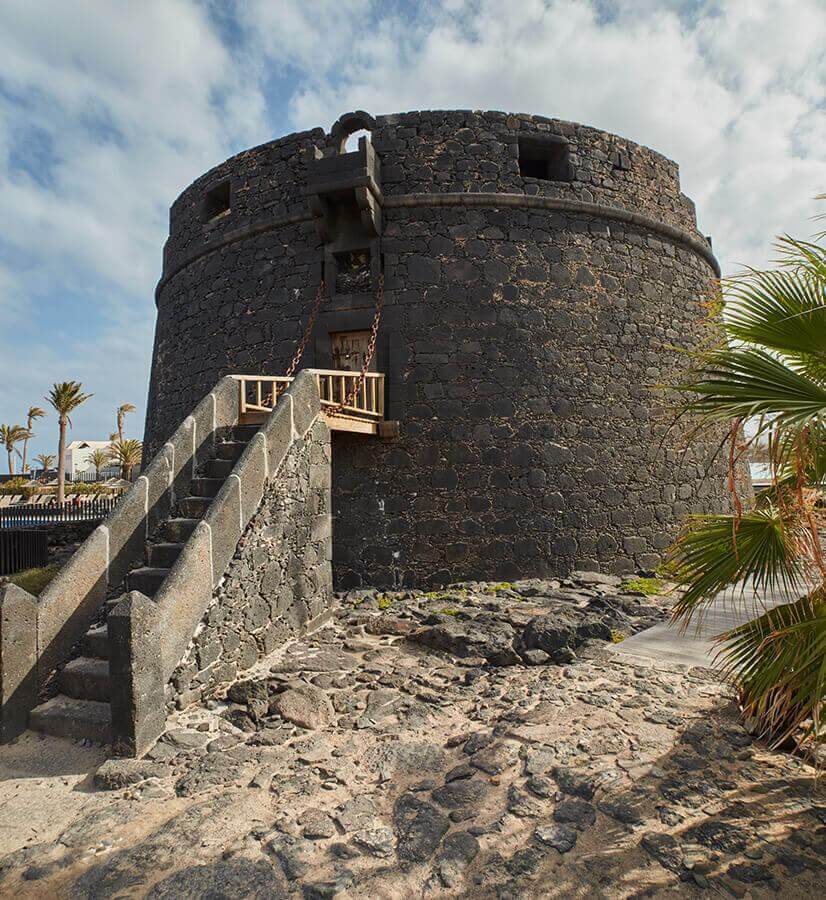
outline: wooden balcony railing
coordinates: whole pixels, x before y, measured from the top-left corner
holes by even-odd
[[[351,398],[350,395],[361,378],[361,373],[338,370],[310,369],[316,379],[322,406],[329,425],[332,429],[370,433],[377,433],[377,424],[385,416],[385,377],[383,373],[368,372]],[[293,379],[283,376],[238,375],[240,397],[239,410],[242,423],[270,412]]]

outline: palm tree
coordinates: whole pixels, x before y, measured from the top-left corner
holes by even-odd
[[[45,416],[46,412],[41,408],[32,405],[27,412],[27,423],[26,427],[29,434],[23,440],[22,462],[21,471],[25,474],[27,471],[27,447],[29,439],[34,436],[32,431],[34,420]]]
[[[51,468],[55,460],[55,456],[50,454],[41,453],[34,459],[41,464],[42,474],[44,477],[46,471]]]
[[[687,623],[728,586],[752,587],[760,601],[782,600],[744,624],[718,636],[723,667],[738,687],[743,711],[758,731],[778,744],[794,738],[798,743],[822,740],[821,714],[826,690],[826,572],[818,508],[826,481],[826,250],[823,233],[812,242],[781,238],[779,268],[767,271],[750,270],[725,284],[726,304],[722,325],[726,341],[700,359],[692,380],[679,388],[689,396],[683,409],[697,418],[697,427],[725,424],[729,432],[728,453],[734,513],[691,518],[671,552],[671,570],[686,590],[675,607],[675,616]],[[754,422],[756,432],[747,443],[767,442],[772,478],[769,487],[757,494],[747,510],[737,493],[734,471],[743,450],[742,422]]]
[[[8,470],[10,475],[14,475],[14,461],[15,445],[21,441],[25,440],[30,434],[24,426],[20,425],[5,425],[0,425],[0,442],[5,446],[8,456]]]
[[[70,414],[79,406],[93,395],[82,393],[82,383],[72,381],[55,384],[46,398],[58,414],[59,428],[57,502],[63,504],[65,496],[65,442],[67,425],[71,426]]]
[[[110,454],[107,450],[101,449],[96,449],[90,454],[89,459],[94,467],[96,475],[96,481],[99,480],[100,470],[109,463]]]
[[[121,468],[121,477],[127,480],[131,480],[132,471],[133,467],[139,464],[142,458],[142,445],[140,441],[133,439],[128,439],[123,441],[116,441],[112,443],[109,449],[109,458],[119,464]]]
[[[124,419],[126,414],[133,412],[137,409],[132,403],[125,403],[118,407],[116,414],[117,422],[117,440],[122,443],[124,439],[123,434]]]

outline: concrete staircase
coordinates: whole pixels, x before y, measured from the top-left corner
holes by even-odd
[[[70,660],[57,675],[57,694],[31,711],[28,727],[46,734],[74,738],[86,738],[99,743],[110,742],[110,705],[109,641],[106,621],[88,629],[81,643],[81,654]],[[144,563],[132,569],[126,577],[124,588],[106,602],[104,612],[105,616],[117,605],[123,592],[139,591],[152,599],[157,593],[196,526],[204,515],[251,439],[259,429],[259,425],[236,425],[226,438],[216,443],[214,457],[205,462],[190,483],[189,495],[177,501],[173,515],[163,522],[146,546]]]

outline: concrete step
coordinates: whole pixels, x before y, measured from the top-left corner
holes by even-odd
[[[241,455],[246,447],[246,442],[233,440],[220,442],[216,444],[216,455],[218,459],[236,461]]]
[[[199,520],[196,518],[174,518],[166,520],[161,529],[161,536],[164,541],[175,543],[183,543],[187,541]]]
[[[84,654],[88,657],[100,659],[108,659],[109,652],[108,635],[108,629],[105,624],[101,626],[95,626],[89,629],[83,639],[82,645]]]
[[[61,692],[66,696],[74,699],[107,702],[110,696],[109,666],[108,661],[104,659],[85,657],[80,657],[70,661],[61,672],[58,678],[58,686]]]
[[[178,506],[182,515],[188,518],[195,518],[200,519],[206,512],[212,501],[211,497],[190,496],[180,500]]]
[[[225,479],[230,473],[234,465],[234,460],[228,459],[211,459],[206,465],[206,473],[208,477]]]
[[[260,429],[260,424],[247,424],[243,425],[235,425],[232,430],[232,434],[235,441],[246,443],[248,443],[252,438]]]
[[[212,498],[217,494],[225,479],[216,477],[198,477],[192,479],[190,486],[190,491],[191,495],[195,496]]]
[[[86,738],[105,745],[111,741],[111,715],[109,703],[70,698],[63,695],[57,695],[31,711],[29,718],[29,727],[42,733],[59,737],[78,739]]]
[[[169,571],[169,568],[163,567],[141,567],[134,570],[127,575],[127,590],[136,590],[141,592],[150,598],[154,596]]]
[[[147,545],[147,562],[149,567],[160,568],[171,568],[183,548],[184,543],[180,542],[164,542],[160,543],[152,544]]]

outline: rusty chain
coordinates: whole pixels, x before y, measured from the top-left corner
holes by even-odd
[[[379,275],[376,296],[376,307],[371,329],[370,338],[360,374],[340,403],[327,408],[327,412],[334,415],[342,413],[345,407],[349,406],[362,388],[376,349],[378,331],[384,300],[384,277],[383,273]],[[322,278],[310,314],[307,325],[285,374],[288,378],[293,376],[298,366],[313,330],[314,324],[323,301],[325,292],[325,283]]]
[[[306,328],[293,357],[285,374],[285,377],[292,377],[297,368],[313,330],[315,321],[324,298],[325,290],[325,282],[323,278],[319,285],[317,293],[310,314]]]
[[[328,407],[327,412],[334,415],[343,414],[345,407],[349,406],[362,388],[376,348],[378,331],[384,300],[384,277],[383,273],[379,275],[376,293],[376,307],[371,329],[370,338],[361,371],[359,377],[353,381],[353,385],[339,404],[333,407]]]

